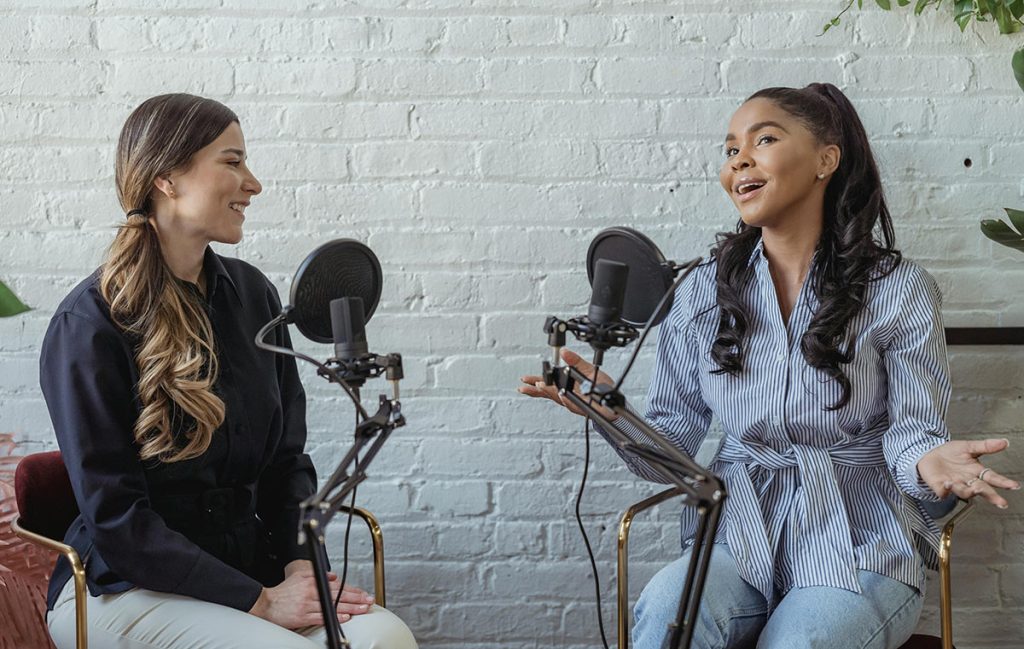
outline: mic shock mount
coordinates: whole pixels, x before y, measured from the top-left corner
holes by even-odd
[[[398,381],[404,377],[401,355],[396,353],[381,355],[373,353],[368,353],[355,358],[340,359],[336,358],[329,359],[325,364],[334,373],[323,368],[318,369],[318,374],[331,382],[335,382],[335,376],[354,388],[362,387],[366,380],[378,377],[383,374],[393,387],[395,400],[398,400]]]
[[[543,329],[548,335],[548,344],[555,349],[555,353],[566,344],[566,332],[571,332],[577,339],[590,345],[595,350],[595,365],[602,365],[604,351],[612,347],[624,347],[637,339],[639,332],[635,327],[619,320],[605,324],[593,322],[588,316],[584,315],[566,320],[562,320],[554,316],[548,316]],[[559,361],[556,356],[555,363]]]

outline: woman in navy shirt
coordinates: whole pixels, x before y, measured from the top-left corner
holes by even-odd
[[[257,330],[281,311],[275,287],[252,265],[213,253],[210,242],[239,243],[247,206],[263,189],[246,165],[245,143],[237,116],[219,102],[179,93],[148,99],[129,116],[117,144],[116,187],[128,220],[119,229],[102,267],[76,287],[58,307],[45,337],[41,357],[41,385],[80,510],[65,539],[83,556],[90,593],[88,608],[91,647],[251,647],[311,649],[326,644],[309,556],[298,543],[299,503],[315,491],[315,470],[306,452],[305,398],[293,359],[255,349]],[[406,626],[361,589],[346,585],[336,609],[352,647],[415,648],[416,644]],[[58,647],[74,647],[74,599],[69,566],[61,559],[50,582],[48,626]],[[274,344],[290,346],[287,332],[281,328]]]
[[[866,133],[851,103],[834,85],[816,83],[803,89],[773,88],[754,93],[735,113],[730,123],[719,181],[741,213],[736,232],[721,235],[710,257],[681,284],[671,313],[660,330],[656,365],[648,397],[646,419],[684,452],[694,455],[716,415],[726,434],[711,470],[722,477],[729,491],[694,633],[694,648],[897,648],[912,634],[920,613],[925,581],[922,559],[932,565],[939,531],[919,501],[937,500],[952,492],[965,499],[978,495],[1003,508],[1008,504],[995,488],[1019,488],[1018,484],[982,466],[976,458],[1005,449],[1006,440],[950,441],[944,421],[950,390],[939,293],[933,278],[895,250],[892,223]],[[636,649],[660,649],[675,614],[689,557],[687,552],[652,578],[638,601],[633,639]],[[520,392],[569,405],[551,388],[530,375]],[[689,508],[683,513],[683,546],[692,538],[696,514]],[[564,353],[565,361],[590,376],[595,369],[573,352]],[[647,479],[658,479],[644,462],[625,457],[631,469]],[[620,418],[614,424],[638,440],[643,436]]]

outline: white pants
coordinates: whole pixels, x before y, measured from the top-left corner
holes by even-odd
[[[123,593],[88,597],[87,607],[89,648],[94,649],[320,649],[327,647],[324,627],[311,627],[296,632],[236,609],[183,596],[135,588]],[[353,649],[417,649],[416,641],[405,623],[390,611],[375,605],[370,612],[353,617],[341,627]],[[58,649],[75,649],[75,605],[73,580],[69,580],[47,618],[50,633]]]

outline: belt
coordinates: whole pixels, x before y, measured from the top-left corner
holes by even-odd
[[[735,558],[741,576],[760,591],[771,606],[775,602],[774,583],[774,564],[782,529],[794,508],[800,508],[804,524],[796,535],[796,552],[802,557],[814,555],[813,575],[796,574],[797,579],[824,580],[830,585],[860,593],[856,562],[850,537],[850,525],[834,470],[834,465],[865,467],[886,465],[882,444],[885,427],[847,443],[830,447],[816,447],[804,444],[794,444],[781,451],[762,444],[745,443],[731,436],[727,437],[718,457],[723,466],[722,475],[731,495],[727,508],[726,540]],[[750,474],[758,469],[768,470],[778,505],[764,514]]]

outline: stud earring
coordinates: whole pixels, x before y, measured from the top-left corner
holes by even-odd
[[[817,177],[819,180],[823,180],[825,178],[825,174],[823,173],[819,173],[818,172]]]

